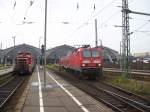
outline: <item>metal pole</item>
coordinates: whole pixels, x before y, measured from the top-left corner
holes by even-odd
[[[15,39],[16,37],[14,35],[14,48],[15,46]]]
[[[14,44],[14,48],[15,46],[15,40],[16,36],[11,37],[13,38]]]
[[[139,15],[143,15],[150,16],[150,13],[146,13],[134,11],[129,10],[129,13],[138,14]]]
[[[99,39],[101,48],[103,45],[102,46],[102,41],[103,40]]]
[[[122,0],[122,27],[123,25],[122,30],[122,67],[123,75],[128,78],[130,74],[131,70],[130,72],[130,64],[131,66],[130,61],[130,42],[129,27],[129,17],[128,0]]]
[[[40,37],[39,40],[39,49],[41,49],[41,38],[43,37]]]
[[[1,51],[2,49],[2,41],[1,43]]]
[[[120,41],[120,68],[122,71],[122,41]]]
[[[44,32],[44,87],[46,87],[46,41],[47,27],[47,0],[45,0],[45,23],[44,27],[45,25],[44,29],[45,27]]]
[[[14,46],[15,49],[15,40],[16,36],[11,37],[13,38]],[[15,64],[15,60],[14,56],[15,58],[14,54],[13,57],[12,64]]]
[[[98,44],[97,40],[98,42],[97,38],[98,39],[97,26],[97,19],[95,19],[95,47],[97,47],[97,42]]]

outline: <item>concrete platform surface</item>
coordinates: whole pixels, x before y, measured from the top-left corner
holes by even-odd
[[[26,96],[23,97],[25,97],[25,101],[22,107],[21,112],[113,112],[113,111],[101,103],[98,102],[88,95],[72,85],[67,82],[60,77],[54,74],[55,73],[46,72],[46,87],[44,87],[43,82],[44,77],[43,72],[43,71],[40,67],[36,67],[35,72],[33,73],[31,78],[28,84],[28,91]]]
[[[4,75],[13,71],[13,67],[5,69],[1,69],[0,72],[0,76],[3,75]]]

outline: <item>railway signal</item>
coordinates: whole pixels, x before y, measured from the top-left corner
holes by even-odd
[[[41,46],[41,52],[43,56],[44,53],[44,45]]]
[[[44,55],[44,45],[42,45],[41,48],[41,62],[42,68],[43,70],[44,62],[44,57],[43,59]]]

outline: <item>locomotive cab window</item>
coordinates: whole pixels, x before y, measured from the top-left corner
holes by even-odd
[[[96,50],[84,50],[83,53],[83,57],[99,57],[100,56],[100,52]]]
[[[97,50],[92,50],[92,57],[99,57],[100,56],[100,52],[96,51]]]
[[[83,53],[83,57],[91,57],[91,51],[89,50],[84,50]]]

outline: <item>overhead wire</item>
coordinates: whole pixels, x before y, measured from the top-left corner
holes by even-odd
[[[150,22],[150,20],[149,20],[143,24],[136,29],[131,32],[133,34],[140,32],[141,33],[145,35],[145,36],[142,36],[143,37],[147,36],[145,37],[149,37],[150,35],[150,31],[140,31],[140,29],[141,29],[145,26],[147,26]],[[141,35],[140,37],[141,39]]]
[[[98,29],[102,27],[104,26],[102,25],[104,25],[115,16],[120,13],[118,12],[121,10],[118,10],[111,15],[103,22],[102,23],[98,28]]]
[[[75,14],[76,16],[79,10],[79,2],[76,3],[76,8],[74,14],[68,19],[69,21],[73,18],[75,17]]]
[[[94,8],[93,6],[94,10],[95,11],[92,11],[90,18],[89,16],[87,22],[83,23],[76,28],[72,33],[69,34],[72,35],[77,31],[86,25],[87,26],[89,21],[95,17],[99,14],[101,13],[111,5],[117,1],[118,0],[113,0],[107,4],[94,15],[92,14],[95,13],[96,7],[94,3]],[[108,21],[112,19],[110,18],[115,15],[115,14],[119,12],[118,10],[117,12],[116,12],[109,17],[103,24]],[[93,15],[93,16],[92,17],[92,15]]]
[[[122,10],[119,10],[115,12],[110,16],[108,17],[109,18],[105,20],[100,27],[97,28],[103,27],[104,24],[110,20],[116,15],[120,13],[118,12]],[[112,4],[116,1],[118,0],[113,1],[115,0],[112,0],[111,2],[106,5],[106,6],[110,6]],[[132,0],[128,3],[130,4],[133,3],[133,0]],[[104,10],[102,10],[97,13],[97,14],[103,11]],[[105,9],[107,7],[102,8]]]
[[[91,21],[91,17],[95,12],[96,8],[96,4],[94,2],[93,7],[94,11],[93,9],[91,13],[88,17],[87,22],[87,24],[90,19]]]
[[[26,17],[29,10],[33,4],[35,0],[30,0],[29,3],[30,3],[25,12],[24,17],[23,19],[26,20]]]
[[[14,10],[15,10],[16,4],[16,0],[14,0],[13,9]]]
[[[74,32],[73,30],[73,33],[80,29],[86,25],[88,25],[88,22],[102,12],[111,5],[117,1],[118,0],[113,0],[107,4],[94,15],[92,14],[95,13],[96,7],[94,2],[93,7],[94,5],[93,9],[94,9],[90,15],[87,20],[87,22],[85,22],[78,26],[75,30]],[[77,11],[76,12],[79,10],[80,6],[79,7],[79,2],[77,2]],[[106,20],[109,21],[111,19],[110,16],[109,19]],[[75,14],[76,14],[76,13],[75,12]],[[93,15],[93,16],[92,17],[92,15]]]
[[[144,39],[142,38],[147,39],[144,37],[150,37],[150,31],[138,31],[138,32],[134,32],[136,33],[140,32],[142,35],[140,35],[141,40],[142,39]],[[130,38],[132,39],[136,39],[137,41],[137,38]],[[150,38],[146,38],[148,39]],[[146,40],[148,41],[150,40]],[[137,37],[137,36],[136,35],[136,37]]]
[[[139,31],[137,32],[146,33],[150,33],[150,29],[149,31]]]
[[[113,0],[107,4],[94,15],[92,14],[94,13],[96,9],[95,4],[94,5],[93,9],[94,7],[94,11],[92,11],[92,13],[90,17],[88,17],[88,20],[84,23],[80,25],[77,29],[77,30],[82,28],[83,27],[88,24],[89,21],[101,13],[107,8],[117,1],[118,0]],[[112,15],[111,16],[105,21],[109,21],[110,20]],[[113,13],[113,15],[114,15],[114,14]],[[92,17],[92,15],[93,15],[93,16]]]
[[[5,10],[6,8],[5,12],[6,11],[8,16],[10,20],[13,24],[17,24],[16,23],[13,16],[10,14],[5,5],[6,4],[1,3],[1,5]]]
[[[113,0],[107,4],[101,9],[93,16],[91,17],[94,18],[95,17],[104,11],[104,9],[108,8],[110,6],[115,2],[118,0]]]
[[[120,13],[118,12],[121,10],[119,10],[115,12],[105,20],[102,24],[103,25],[101,25],[97,28],[104,27],[102,26],[106,24],[104,23],[106,23],[110,20],[115,16]],[[107,6],[111,5],[111,4],[115,2],[112,2],[114,1],[110,2]],[[133,3],[133,0],[131,0],[129,3],[131,3],[129,4]],[[131,17],[131,19],[132,19],[132,18]]]
[[[76,29],[77,30],[81,29],[83,27],[86,25],[88,25],[88,21],[90,20],[87,20],[87,21],[79,25]],[[94,9],[91,14],[90,13],[90,17],[92,13],[93,14],[95,11],[95,3],[93,9],[94,7]],[[89,17],[88,16],[88,18],[89,18]]]
[[[7,9],[6,11],[9,17],[13,24],[17,25],[21,25],[22,24],[17,24],[14,18],[14,13],[12,16],[8,11]],[[31,0],[29,1],[30,3],[26,11],[25,12],[23,20],[23,22],[26,18],[28,11],[33,4],[35,0]],[[15,9],[17,5],[17,1],[15,0],[13,0],[13,7],[12,8],[15,12]],[[5,8],[6,9],[5,5],[4,4],[0,4]]]
[[[146,22],[136,29],[132,31],[134,32],[132,33],[138,32],[138,30],[142,29],[142,28],[150,23],[150,20]]]
[[[131,21],[133,19],[141,21],[150,21],[150,20],[146,19],[137,18],[133,17],[130,17]]]

